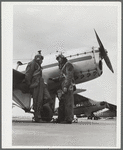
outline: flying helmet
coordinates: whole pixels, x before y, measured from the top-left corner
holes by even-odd
[[[56,56],[56,59],[58,62],[59,69],[63,69],[62,68],[67,61],[67,59],[62,53]],[[59,58],[61,58],[61,61],[59,61]]]
[[[60,58],[64,59],[65,58],[66,58],[62,53],[56,56],[56,60],[58,60]]]
[[[39,50],[37,55],[35,55],[34,59],[37,61],[45,59],[44,58],[41,54],[41,50]]]

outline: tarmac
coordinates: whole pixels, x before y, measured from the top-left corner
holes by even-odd
[[[78,123],[67,124],[47,123],[38,123],[32,122],[31,118],[13,118],[12,123],[12,144],[13,148],[16,147],[22,148],[26,147],[33,148],[80,148],[112,148],[116,147],[116,119],[108,119],[94,120],[80,119],[79,118]]]

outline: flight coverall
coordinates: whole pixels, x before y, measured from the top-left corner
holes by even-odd
[[[63,91],[61,89],[57,91],[57,94],[59,101],[58,116],[58,118],[57,122],[59,123],[65,120],[65,99],[63,93]]]
[[[34,60],[30,62],[27,66],[25,76],[25,81],[31,90],[32,92],[33,101],[33,105],[34,113],[35,121],[37,121],[42,118],[41,114],[43,113],[43,106],[46,102],[44,102],[44,98],[47,99],[47,102],[50,101],[51,99],[50,95],[47,89],[45,83],[44,85],[44,81],[42,77],[42,69],[40,65]]]
[[[74,75],[74,69],[73,65],[69,62],[66,62],[62,69],[61,68],[61,72],[65,77],[62,81],[61,85],[63,93],[59,104],[60,104],[58,114],[59,112],[58,120],[63,121],[63,120],[67,122],[72,122],[72,121],[74,118],[74,100],[73,91]],[[67,90],[65,93],[64,88],[68,89]]]

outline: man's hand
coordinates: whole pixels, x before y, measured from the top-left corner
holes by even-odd
[[[57,96],[59,100],[61,99],[63,92],[60,88],[57,92]]]
[[[23,78],[22,83],[25,83],[27,81],[24,79]]]
[[[63,89],[64,93],[68,92],[67,91],[67,88],[65,86]]]
[[[50,78],[48,79],[55,82],[59,82],[59,78]]]
[[[53,78],[49,78],[49,80],[53,80]]]

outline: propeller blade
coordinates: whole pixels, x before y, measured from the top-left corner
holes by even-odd
[[[95,32],[95,28],[94,30],[96,35],[97,40],[101,50],[101,54],[104,55],[106,55],[106,53],[103,45],[96,31]]]
[[[103,57],[105,58],[104,59],[108,67],[112,72],[113,74],[114,72],[114,71],[109,58],[108,55]]]
[[[98,43],[100,47],[99,48],[101,55],[102,59],[103,57],[109,69],[114,73],[113,68],[111,64],[110,60],[104,47],[96,31],[95,30],[96,29],[94,29],[96,36]]]

